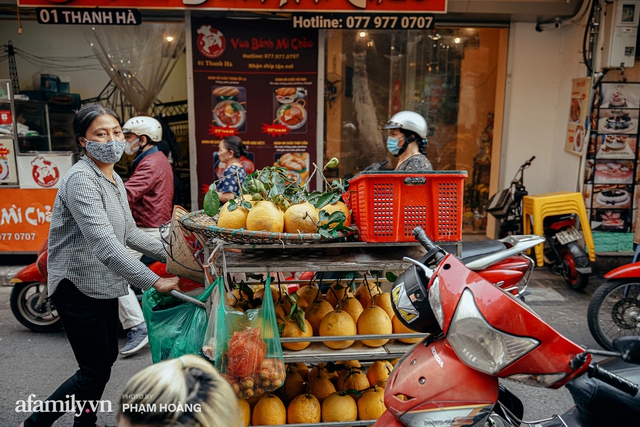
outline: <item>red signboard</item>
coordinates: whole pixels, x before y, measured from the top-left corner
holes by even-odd
[[[79,7],[127,8],[150,9],[183,9],[206,10],[250,10],[265,11],[312,12],[324,11],[339,12],[403,12],[426,13],[447,13],[447,0],[441,0],[18,0],[18,5],[22,7],[48,7],[52,6]]]
[[[36,189],[32,190],[15,188],[0,189],[0,228],[0,252],[37,252],[48,235],[54,200],[58,189]]]

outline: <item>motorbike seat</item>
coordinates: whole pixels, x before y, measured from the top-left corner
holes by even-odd
[[[496,240],[482,240],[484,241],[462,242],[462,262],[465,264],[490,254],[504,250],[508,247],[503,243]],[[450,253],[456,253],[455,247],[451,247],[443,246],[443,249]]]
[[[572,396],[582,420],[589,420],[594,426],[633,425],[640,419],[640,393],[633,397],[626,393],[599,380],[583,375],[566,384]],[[640,379],[640,366],[626,363],[616,358],[611,358],[599,364],[605,368],[637,384]]]

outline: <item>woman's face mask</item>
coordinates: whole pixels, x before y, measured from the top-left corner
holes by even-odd
[[[390,153],[394,155],[394,156],[398,154],[400,150],[400,139],[396,137],[390,136],[388,136],[386,144],[388,149]],[[401,138],[404,139],[404,137]]]
[[[106,164],[114,164],[121,158],[125,148],[125,141],[112,140],[105,143],[89,140],[85,138],[86,143],[85,150],[96,160]]]
[[[138,149],[134,150],[135,143],[136,145],[140,141],[139,137],[134,140],[130,141],[125,141],[125,145],[124,152],[129,155],[132,155],[137,153],[140,149],[140,148],[139,144],[138,145]]]

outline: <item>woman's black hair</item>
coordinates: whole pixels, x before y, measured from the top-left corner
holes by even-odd
[[[237,136],[231,136],[223,138],[223,140],[228,150],[232,152],[235,158],[239,158],[247,154],[247,150],[243,143],[241,138]]]
[[[76,141],[80,151],[84,150],[78,141],[79,137],[85,137],[88,129],[97,117],[107,114],[113,116],[120,124],[120,120],[117,114],[113,111],[107,108],[97,104],[83,107],[82,109],[77,111],[73,121],[73,129]]]
[[[422,138],[415,132],[407,130],[399,129],[401,133],[405,136],[405,140],[408,142],[416,142],[418,146],[420,154],[426,155],[426,151],[428,143],[427,138]]]

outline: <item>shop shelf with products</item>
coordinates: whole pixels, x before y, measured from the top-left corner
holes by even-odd
[[[18,151],[19,154],[26,154],[32,152],[48,152],[53,151],[51,141],[48,106],[46,102],[41,101],[21,100],[16,99],[14,105],[16,118]]]
[[[265,274],[288,272],[355,272],[371,276],[371,272],[393,271],[397,272],[408,268],[413,264],[403,260],[404,256],[418,260],[426,252],[418,242],[378,243],[351,242],[284,245],[261,245],[225,244],[226,273],[259,272]],[[399,342],[399,338],[421,338],[427,335],[418,333],[369,335],[360,335],[333,337],[320,336],[293,338],[281,338],[281,342],[311,342],[311,346],[299,351],[283,349],[284,363],[303,362],[308,365],[326,362],[335,362],[357,360],[366,365],[376,360],[390,360],[402,357],[413,345]],[[366,426],[374,424],[376,420],[360,420],[358,421],[303,424],[308,427],[325,426]],[[338,350],[331,349],[322,343],[326,341],[341,341],[344,340],[355,340],[354,344],[346,349]],[[368,347],[360,341],[364,339],[389,339],[389,342],[379,347]],[[213,259],[219,274],[223,272],[223,259],[220,250]],[[282,284],[307,284],[309,280],[286,280]],[[215,241],[209,240],[206,251],[212,252]],[[390,288],[391,283],[381,280],[383,288]],[[364,279],[360,278],[355,280],[361,283]]]

